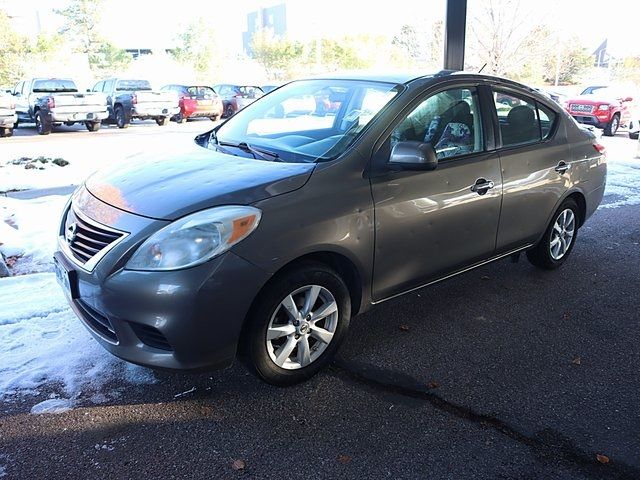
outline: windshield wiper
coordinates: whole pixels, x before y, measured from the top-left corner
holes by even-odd
[[[217,141],[216,143],[221,146],[226,147],[232,147],[237,148],[244,151],[252,154],[256,159],[259,157],[264,160],[268,160],[281,161],[279,154],[266,150],[259,148],[254,147],[249,144],[245,142],[234,143],[232,142]]]

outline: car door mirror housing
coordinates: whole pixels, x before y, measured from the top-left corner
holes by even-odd
[[[432,170],[436,169],[438,162],[435,150],[431,144],[418,141],[400,141],[393,147],[388,164],[390,166],[408,170]]]

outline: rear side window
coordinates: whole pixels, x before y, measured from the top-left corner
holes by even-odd
[[[557,118],[557,113],[551,109],[541,104],[536,102],[537,104],[542,136],[543,139],[547,139],[551,134]]]
[[[508,147],[536,143],[548,138],[551,134],[557,118],[557,113],[529,97],[517,95],[504,91],[494,90],[493,96],[500,127],[503,146]]]

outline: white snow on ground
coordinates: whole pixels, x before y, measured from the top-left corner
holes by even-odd
[[[631,205],[640,204],[640,158],[632,159],[622,159],[617,156],[612,156],[608,159],[607,170],[607,183],[604,196],[613,195],[613,200],[609,202],[606,198],[601,208],[614,208],[626,205]]]
[[[72,162],[63,167],[48,162],[43,164],[37,162],[38,168],[26,169],[24,164],[15,165],[8,161],[4,161],[0,160],[0,192],[17,190],[36,189],[61,186],[76,185],[81,184],[97,167],[96,163],[92,162]]]
[[[68,199],[68,196],[49,196],[28,200],[21,200],[4,197],[0,197],[0,251],[6,257],[21,256],[15,266],[13,274],[23,274],[35,272],[52,271],[52,256],[56,246],[56,237],[62,211]]]
[[[117,392],[104,392],[103,387],[110,381],[121,379],[135,384],[156,382],[150,370],[128,364],[107,353],[90,335],[80,321],[70,309],[53,273],[41,273],[0,279],[0,365],[0,398],[18,394],[40,394],[43,388],[59,390],[69,400],[65,405],[70,408],[75,400],[81,397],[94,401],[117,397]],[[58,406],[65,400],[59,399]],[[100,397],[91,397],[100,393]]]

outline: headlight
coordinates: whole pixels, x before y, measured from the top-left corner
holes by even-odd
[[[611,105],[605,104],[603,104],[598,107],[598,110],[603,111],[609,110],[610,106]]]
[[[124,268],[131,270],[175,270],[190,267],[203,263],[224,252],[248,236],[257,226],[261,217],[261,211],[257,208],[245,206],[222,206],[198,212],[187,216],[173,222],[149,237],[136,251]]]

